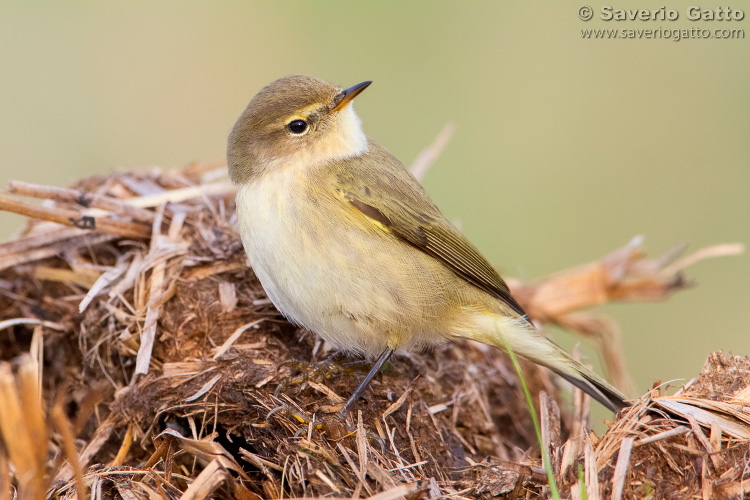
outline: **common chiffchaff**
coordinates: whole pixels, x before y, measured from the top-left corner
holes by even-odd
[[[344,414],[392,352],[440,343],[450,339],[467,338],[501,348],[508,346],[515,354],[551,369],[614,412],[626,405],[622,394],[535,329],[509,291],[508,286],[476,248],[445,218],[415,178],[387,150],[367,137],[350,102],[372,82],[364,82],[345,90],[320,80],[304,76],[289,76],[271,83],[254,97],[236,123],[228,139],[228,169],[235,186],[240,233],[250,264],[272,302],[290,321],[315,332],[335,347],[378,359],[371,371],[343,408]]]

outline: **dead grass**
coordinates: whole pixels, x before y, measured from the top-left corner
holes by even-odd
[[[295,329],[278,315],[249,268],[236,231],[232,188],[223,176],[223,163],[193,164],[180,171],[156,170],[85,179],[68,189],[11,182],[10,194],[47,199],[41,208],[7,196],[0,197],[0,207],[38,218],[0,250],[0,500],[53,498],[192,499],[212,497],[245,499],[335,497],[386,500],[449,497],[547,498],[546,478],[528,410],[517,377],[504,354],[470,342],[398,357],[378,376],[348,423],[340,422],[333,414],[368,369],[352,358],[337,354],[335,368],[312,380],[291,383],[308,369],[295,361],[314,362],[330,355],[312,333]],[[563,387],[544,370],[524,363],[525,378],[532,394],[542,394],[540,406],[543,440],[564,497],[613,498],[738,498],[750,489],[750,360],[718,353],[711,354],[703,372],[675,395],[665,397],[657,388],[620,416],[601,439],[588,430],[588,399],[577,391],[566,405]],[[683,269],[700,258],[737,253],[737,245],[711,247],[678,262],[681,247],[659,259],[646,260],[639,239],[598,261],[530,283],[511,282],[515,293],[534,321],[560,326],[598,341],[615,383],[627,389],[628,381],[613,323],[586,310],[610,300],[659,300],[686,286]],[[579,485],[579,467],[583,467],[585,482]]]

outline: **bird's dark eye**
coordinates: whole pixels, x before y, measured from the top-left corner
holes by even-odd
[[[300,119],[296,119],[288,123],[288,129],[294,134],[298,135],[302,134],[306,131],[308,127],[308,123],[305,121]]]

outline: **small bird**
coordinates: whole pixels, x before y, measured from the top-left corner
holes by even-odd
[[[271,301],[287,319],[314,332],[336,348],[376,359],[374,366],[340,411],[344,416],[393,352],[437,344],[452,339],[467,338],[503,349],[509,347],[516,355],[547,367],[613,411],[627,406],[621,393],[538,331],[529,321],[502,278],[473,245],[446,219],[422,187],[397,158],[366,136],[351,101],[372,83],[368,80],[345,90],[310,76],[288,76],[272,82],[255,95],[234,126],[228,138],[228,166],[230,177],[237,188],[236,201],[240,233],[249,262]]]

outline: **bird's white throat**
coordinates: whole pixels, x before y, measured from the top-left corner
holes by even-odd
[[[368,143],[367,138],[362,128],[362,124],[360,119],[354,110],[352,105],[350,104],[340,111],[336,124],[336,131],[331,131],[330,136],[332,136],[326,151],[321,155],[330,154],[330,159],[339,159],[358,156],[368,151]]]

